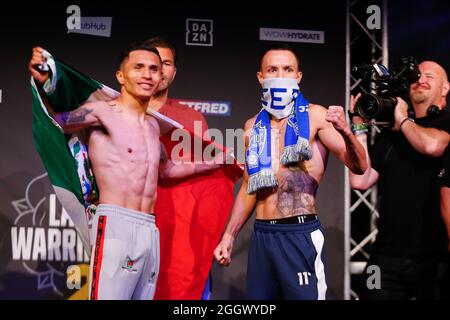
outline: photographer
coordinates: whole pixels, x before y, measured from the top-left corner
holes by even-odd
[[[439,177],[440,187],[440,196],[441,214],[447,228],[448,244],[447,267],[447,271],[443,281],[441,285],[442,291],[442,298],[446,300],[450,300],[450,144],[446,150],[444,157],[444,166]]]
[[[444,158],[444,168],[439,176],[440,178],[440,182],[441,190],[440,188],[441,204],[441,211],[442,217],[446,225],[448,238],[448,250],[450,254],[450,144],[446,151]]]
[[[392,128],[383,130],[377,136],[376,141],[370,151],[370,164],[364,175],[349,174],[352,188],[362,190],[368,189],[379,181],[379,209],[378,232],[376,240],[373,245],[368,265],[378,265],[381,271],[381,288],[367,291],[362,297],[369,299],[438,299],[436,290],[440,275],[441,263],[445,259],[447,248],[447,241],[445,228],[439,212],[439,189],[437,178],[442,166],[442,156],[450,139],[450,114],[444,110],[449,84],[445,70],[437,62],[425,61],[419,64],[420,77],[418,81],[410,86],[410,97],[415,116],[411,118],[408,113],[408,104],[399,97],[394,110],[394,123]],[[367,147],[367,139],[362,117],[352,116],[355,131],[361,143]],[[351,100],[350,111],[353,112],[355,104],[360,97],[360,95]]]

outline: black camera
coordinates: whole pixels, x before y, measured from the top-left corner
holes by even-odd
[[[383,64],[364,65],[352,68],[354,74],[365,83],[369,84],[374,93],[364,95],[360,98],[355,106],[355,112],[364,119],[373,119],[378,123],[386,123],[391,127],[394,122],[394,109],[397,103],[396,97],[400,97],[409,103],[409,95],[410,85],[418,81],[420,76],[418,64],[414,58],[410,57],[406,57],[401,59],[399,64],[390,72]]]

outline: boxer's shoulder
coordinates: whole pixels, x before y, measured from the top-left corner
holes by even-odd
[[[244,125],[244,130],[247,130],[253,128],[254,125],[256,121],[258,114],[257,114],[252,117],[246,120],[245,124]]]
[[[309,111],[311,114],[315,114],[326,113],[326,108],[323,106],[318,104],[314,104],[310,103],[308,106]]]
[[[324,106],[316,104],[309,104],[309,114],[310,124],[317,125],[320,127],[326,124],[325,118],[327,110]]]
[[[81,109],[82,110],[86,110],[90,112],[88,113],[93,113],[98,115],[99,113],[102,114],[107,113],[108,110],[111,109],[111,105],[107,102],[103,101],[92,101],[81,104],[77,109],[76,109],[71,112],[75,112],[79,113]]]

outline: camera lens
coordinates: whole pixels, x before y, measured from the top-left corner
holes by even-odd
[[[379,111],[380,107],[380,103],[377,96],[371,94],[367,94],[360,98],[358,102],[355,107],[356,111],[361,117],[369,119],[374,118]]]

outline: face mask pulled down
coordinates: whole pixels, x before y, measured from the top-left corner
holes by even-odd
[[[262,98],[262,107],[277,119],[282,119],[288,117],[292,113],[296,98],[299,91],[299,87],[296,79],[286,78],[270,78],[268,79],[264,79],[262,85],[263,89]]]

